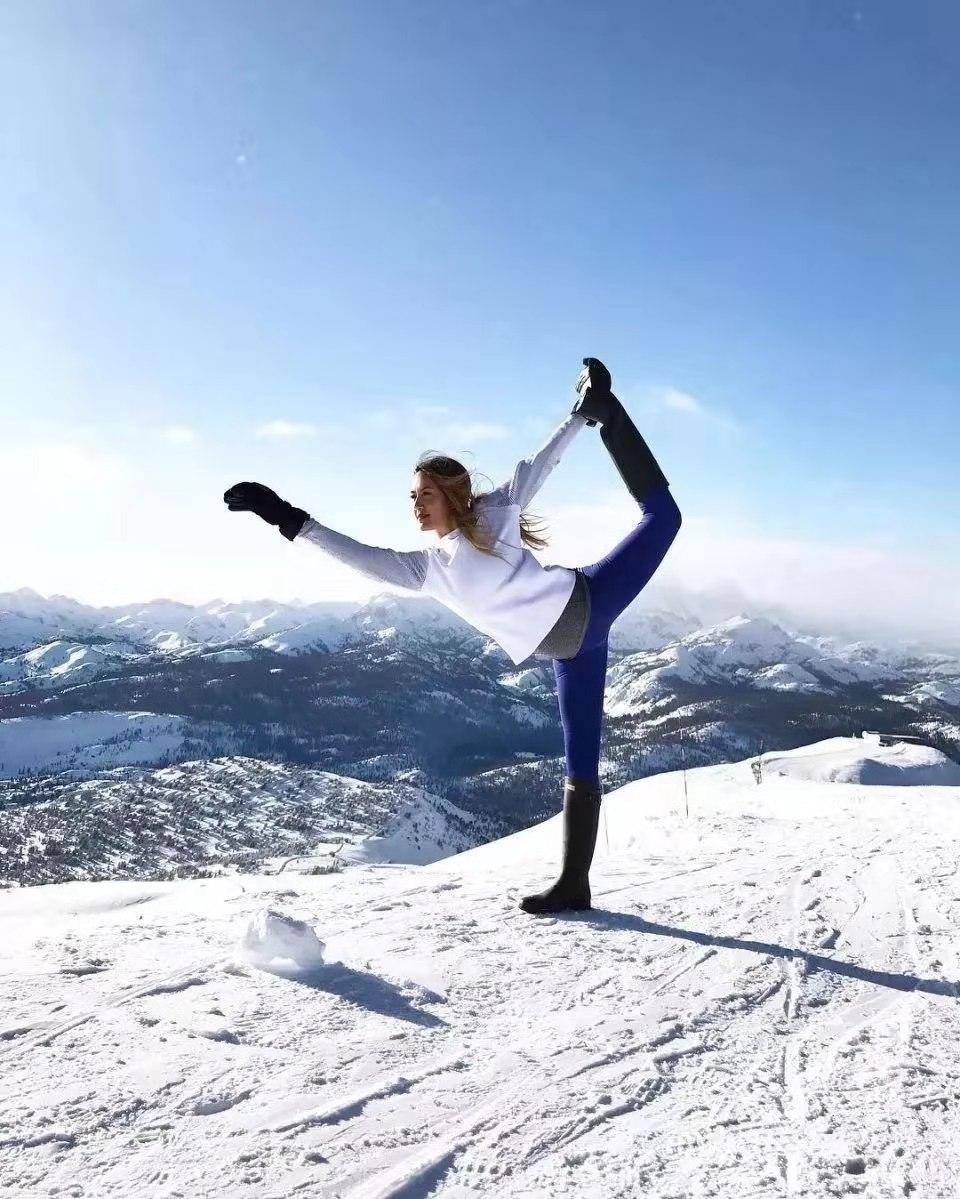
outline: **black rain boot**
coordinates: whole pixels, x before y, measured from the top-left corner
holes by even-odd
[[[585,369],[577,382],[581,398],[572,410],[601,425],[600,436],[629,492],[641,506],[650,494],[669,485],[650,449],[618,399],[611,391],[611,378],[608,370],[598,359],[584,358]]]
[[[600,432],[601,438],[629,492],[642,508],[649,495],[670,486],[652,453],[630,417],[615,396],[610,396],[614,408],[609,418],[602,424]]]
[[[565,780],[563,816],[564,839],[562,871],[556,882],[545,891],[524,897],[519,905],[522,910],[535,914],[551,913],[567,910],[587,910],[591,908],[589,873],[596,842],[602,796],[602,790],[591,783],[569,778]]]

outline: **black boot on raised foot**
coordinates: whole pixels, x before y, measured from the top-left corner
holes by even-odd
[[[589,871],[595,849],[602,796],[601,790],[594,784],[575,779],[565,779],[563,822],[564,833],[563,862],[560,876],[551,887],[542,892],[524,897],[520,902],[520,909],[533,914],[553,913],[567,910],[589,910],[591,906]]]
[[[584,358],[585,364],[577,383],[579,398],[572,411],[588,418],[588,424],[599,422],[601,438],[628,490],[642,508],[649,495],[669,486],[668,482],[647,444],[619,400],[611,391],[611,376],[605,365],[596,358]]]
[[[600,432],[601,439],[629,492],[642,508],[650,495],[669,486],[668,482],[646,442],[617,398],[611,395],[611,414],[601,427]]]
[[[584,368],[579,375],[576,385],[578,399],[571,411],[585,417],[589,425],[604,424],[611,414],[613,397],[611,393],[612,383],[610,372],[599,359],[587,357],[583,359]]]

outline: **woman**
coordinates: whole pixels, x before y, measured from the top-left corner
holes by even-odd
[[[602,791],[598,770],[610,626],[652,577],[680,529],[681,517],[667,481],[644,440],[612,391],[609,372],[598,359],[587,358],[577,384],[578,399],[568,416],[538,453],[518,464],[511,479],[488,493],[473,495],[469,474],[459,462],[439,454],[418,460],[411,497],[420,527],[436,532],[439,544],[427,550],[404,552],[365,545],[321,524],[259,483],[241,482],[223,495],[231,511],[253,511],[288,537],[310,541],[369,577],[434,597],[500,644],[516,665],[532,655],[553,660],[564,739],[566,766],[563,811],[564,836],[562,872],[552,887],[521,900],[522,910],[536,914],[591,908],[589,873],[596,841]],[[544,547],[523,512],[583,424],[600,425],[602,441],[643,514],[639,524],[605,557],[584,567],[542,566],[526,546]]]

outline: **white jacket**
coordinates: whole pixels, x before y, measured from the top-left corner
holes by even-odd
[[[539,646],[565,608],[575,583],[575,569],[557,565],[544,567],[520,539],[520,513],[529,504],[587,419],[571,412],[538,452],[518,464],[511,479],[477,501],[478,520],[494,534],[496,556],[477,550],[459,529],[450,532],[429,549],[405,552],[370,546],[340,534],[312,519],[305,522],[296,539],[311,542],[366,575],[435,598],[500,645],[516,665],[525,660]]]

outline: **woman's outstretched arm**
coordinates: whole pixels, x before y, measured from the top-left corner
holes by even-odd
[[[270,524],[275,525],[288,540],[304,540],[314,544],[368,577],[414,591],[422,590],[427,571],[428,555],[426,550],[404,552],[368,545],[335,531],[315,520],[305,511],[280,498],[273,490],[259,483],[244,482],[227,489],[223,498],[231,511],[251,511]]]
[[[533,455],[520,461],[515,468],[512,478],[504,482],[483,497],[483,501],[491,506],[500,506],[516,504],[523,508],[527,506],[542,486],[551,472],[559,463],[564,452],[579,431],[588,421],[577,413],[572,413],[563,420],[543,446]]]
[[[401,551],[368,545],[336,531],[309,517],[293,540],[310,542],[368,577],[414,591],[422,590],[427,571],[428,557],[427,550]]]

